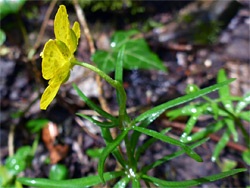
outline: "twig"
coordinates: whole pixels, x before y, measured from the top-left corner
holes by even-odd
[[[56,4],[57,0],[52,0],[47,11],[45,15],[44,20],[42,24],[41,28],[36,41],[34,47],[34,48],[36,51],[39,46],[40,46],[42,38],[44,34],[48,21],[53,10]]]
[[[8,144],[9,156],[13,156],[14,154],[14,138],[15,130],[15,126],[13,123],[10,127],[10,129],[8,137]]]
[[[87,134],[96,140],[99,140],[98,136],[95,135],[90,132],[89,131],[85,126],[81,119],[80,118],[76,116],[75,119],[75,120],[83,129]]]
[[[95,50],[94,43],[90,34],[89,30],[85,17],[85,15],[79,4],[78,0],[73,0],[73,2],[76,13],[81,25],[82,25],[84,33],[87,39],[89,46],[91,54],[94,54],[95,52]]]
[[[184,130],[186,125],[182,123],[175,122],[171,122],[166,120],[162,120],[162,123],[167,126],[176,128],[182,130]],[[247,150],[247,147],[243,146],[244,145],[237,144],[233,142],[229,141],[227,144],[227,146],[232,148],[241,152],[243,152]],[[217,136],[213,134],[209,135],[209,137],[213,140],[217,142],[220,140],[220,137]],[[202,130],[202,128],[194,127],[193,126],[192,132],[198,132]]]

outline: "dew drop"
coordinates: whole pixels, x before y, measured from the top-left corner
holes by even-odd
[[[191,141],[192,139],[191,135],[190,137],[189,135],[187,138],[188,141]]]
[[[211,157],[211,161],[214,162],[216,161],[216,159],[213,155],[213,157]]]
[[[197,112],[196,108],[192,108],[191,111],[192,113],[196,113]]]
[[[109,45],[113,48],[117,45],[115,44],[117,43],[113,42]]]

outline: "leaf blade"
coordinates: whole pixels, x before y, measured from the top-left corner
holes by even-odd
[[[156,118],[167,109],[178,105],[181,104],[185,103],[202,96],[213,91],[217,90],[225,85],[229,84],[230,83],[236,79],[231,79],[224,82],[214,85],[198,91],[196,92],[191,93],[182,97],[178,98],[162,104],[151,109],[138,116],[138,117],[133,120],[133,122],[134,124],[143,120],[151,116],[154,116],[156,120]]]
[[[232,175],[242,172],[246,171],[246,169],[235,169],[227,172],[223,172],[218,174],[212,175],[205,177],[191,180],[181,181],[167,181],[161,180],[157,178],[151,177],[146,175],[142,175],[142,178],[153,183],[158,186],[165,187],[179,187],[177,188],[185,187],[189,187],[198,185],[209,182],[215,181]]]
[[[140,127],[133,126],[132,129],[148,135],[163,141],[180,147],[192,158],[198,162],[202,162],[203,161],[201,157],[193,151],[192,152],[191,148],[179,141],[167,136],[161,134],[155,131]]]
[[[128,128],[127,130],[125,130],[114,140],[109,144],[107,146],[103,151],[100,158],[99,157],[98,168],[98,172],[99,176],[104,184],[105,182],[103,175],[104,169],[104,164],[107,157],[120,143],[127,134],[129,130]]]
[[[83,188],[92,186],[101,183],[101,181],[98,175],[93,175],[95,176],[91,176],[77,179],[65,180],[52,180],[44,178],[33,178],[19,177],[17,180],[24,185],[35,187],[46,188],[50,187],[51,188]],[[115,172],[106,172],[104,175],[105,182],[106,181],[122,176],[126,173],[123,171],[119,171]]]

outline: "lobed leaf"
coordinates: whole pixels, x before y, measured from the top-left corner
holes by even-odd
[[[129,31],[118,31],[114,33],[111,39],[110,46],[110,51],[104,51],[99,50],[90,58],[96,63],[98,67],[106,73],[109,73],[115,70],[117,59],[117,55],[122,46],[126,44],[126,49],[124,50],[123,67],[130,70],[139,68],[146,69],[154,68],[154,69],[166,71],[166,69],[162,62],[157,55],[151,52],[146,42],[143,38],[136,38],[134,39],[130,37],[140,33],[134,29]]]
[[[101,181],[98,175],[93,175],[95,176],[90,176],[82,178],[77,179],[65,180],[52,180],[44,178],[34,178],[18,177],[20,178],[16,179],[24,185],[33,187],[48,188],[81,188],[90,187],[101,183]],[[115,172],[108,172],[103,175],[105,181],[107,181],[121,176],[125,174],[125,172],[123,171],[117,171]]]
[[[232,175],[242,172],[246,171],[246,169],[236,169],[226,172],[224,172],[217,174],[201,178],[191,180],[181,181],[168,181],[160,180],[160,179],[145,175],[142,175],[142,178],[146,180],[151,182],[157,186],[162,187],[178,187],[178,188],[195,186],[198,185],[209,182],[215,181]]]
[[[155,131],[140,127],[133,126],[132,129],[140,132],[146,134],[155,138],[163,141],[174,145],[179,146],[192,158],[199,162],[201,162],[203,161],[201,157],[193,151],[192,151],[190,147],[186,145],[179,141],[167,136],[161,134]]]

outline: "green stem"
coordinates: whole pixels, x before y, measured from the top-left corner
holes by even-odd
[[[125,141],[126,151],[127,149],[128,162],[129,168],[132,168],[134,172],[136,171],[135,160],[132,153],[130,145],[131,145],[130,141],[129,140],[128,134],[127,134],[124,139]]]
[[[40,137],[40,131],[36,136],[34,141],[32,145],[31,155],[34,156],[36,152]]]
[[[127,98],[126,93],[122,85],[119,81],[114,80],[105,73],[98,68],[94,66],[87,63],[82,62],[75,60],[74,60],[70,62],[74,65],[79,65],[89,69],[95,72],[101,76],[104,79],[112,86],[118,90],[120,90],[119,91],[121,95],[121,102],[119,112],[119,116],[121,123],[122,127],[125,128],[126,128],[127,124],[125,122],[126,103]]]
[[[96,67],[90,64],[84,62],[80,62],[80,61],[75,60],[70,62],[74,65],[79,65],[89,69],[97,73],[98,74],[104,79],[111,85],[115,88],[117,88],[117,90],[120,84],[118,81],[114,80],[105,73]]]
[[[230,115],[233,120],[234,118],[234,120],[239,127],[243,135],[243,137],[246,143],[247,143],[247,147],[250,148],[250,139],[247,132],[244,127],[239,118],[233,113],[229,111],[225,108],[221,106],[219,106],[219,108],[226,112],[227,114],[228,112],[229,117]]]

